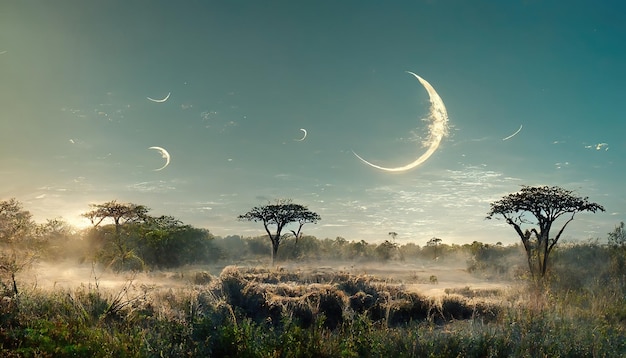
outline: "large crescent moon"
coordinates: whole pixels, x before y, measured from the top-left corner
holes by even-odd
[[[162,157],[162,158],[166,159],[166,163],[160,168],[154,170],[156,171],[159,171],[165,168],[169,165],[171,157],[167,150],[161,147],[153,146],[154,147],[149,147],[149,149],[153,149],[157,150],[161,153]]]
[[[353,151],[354,155],[363,162],[368,165],[381,170],[391,172],[403,172],[414,168],[425,162],[437,149],[443,137],[447,135],[448,131],[448,116],[444,103],[441,98],[432,86],[425,80],[413,72],[407,71],[407,73],[411,74],[421,83],[428,93],[431,103],[428,120],[431,122],[428,127],[429,131],[429,135],[423,142],[423,146],[427,148],[426,152],[419,157],[415,161],[403,166],[390,168],[377,165],[366,160]]]

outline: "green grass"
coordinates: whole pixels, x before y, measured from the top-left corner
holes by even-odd
[[[0,304],[0,357],[265,357],[598,357],[617,357],[626,355],[626,315],[624,290],[610,285],[599,285],[580,290],[556,291],[548,286],[530,288],[524,284],[518,290],[503,294],[501,306],[474,306],[458,296],[445,296],[440,303],[402,291],[402,287],[344,274],[324,284],[296,283],[288,284],[276,277],[298,278],[294,273],[265,270],[240,270],[231,267],[205,285],[190,285],[186,288],[143,290],[129,284],[114,292],[91,285],[70,289],[24,291],[16,298],[2,300]],[[367,306],[358,305],[360,312],[353,310],[349,299],[368,296],[371,302]]]

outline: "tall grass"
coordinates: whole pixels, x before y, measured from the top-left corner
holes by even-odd
[[[177,357],[181,356],[200,357],[469,357],[617,357],[626,355],[626,313],[623,290],[613,285],[602,284],[584,289],[560,291],[555,285],[523,286],[501,294],[501,304],[480,304],[456,294],[449,294],[437,301],[408,291],[400,284],[390,283],[367,276],[333,272],[317,275],[277,270],[226,267],[218,277],[200,276],[201,282],[177,289],[140,287],[130,280],[119,289],[105,289],[95,283],[71,289],[25,289],[16,297],[7,292],[0,303],[0,355],[4,357]]]

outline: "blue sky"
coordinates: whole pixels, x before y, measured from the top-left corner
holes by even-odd
[[[626,26],[620,17],[626,9],[619,1],[558,1],[207,1],[8,1],[0,12],[0,199],[17,198],[41,221],[60,216],[77,225],[90,204],[114,200],[148,205],[154,215],[167,214],[220,235],[264,235],[259,224],[236,222],[236,216],[276,198],[291,198],[323,216],[320,224],[304,226],[304,233],[320,238],[341,236],[349,240],[382,241],[391,230],[398,233],[397,241],[423,244],[435,235],[447,243],[517,241],[514,231],[501,221],[484,221],[489,203],[526,185],[560,185],[605,206],[606,213],[578,215],[564,235],[569,241],[603,237],[626,217],[625,170]],[[415,72],[433,85],[448,109],[450,132],[427,162],[413,170],[399,174],[385,173],[365,165],[352,154],[352,150],[378,165],[397,166],[411,162],[426,150],[419,143],[427,135],[428,93],[407,71]],[[165,147],[171,155],[171,165],[160,171],[164,159],[151,146]],[[145,97],[160,98],[171,95],[165,103],[153,103]],[[308,131],[307,139],[299,142],[302,127]],[[522,126],[517,136],[502,141]]]

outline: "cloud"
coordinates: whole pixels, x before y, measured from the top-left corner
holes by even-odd
[[[131,184],[126,186],[127,189],[131,191],[144,192],[153,192],[160,193],[172,191],[177,188],[172,183],[161,180],[156,181],[147,181]]]
[[[338,189],[328,194],[322,191],[318,192],[319,198],[315,201],[328,205],[316,207],[325,222],[322,227],[328,227],[335,224],[335,235],[343,236],[350,240],[359,240],[364,239],[368,241],[384,240],[389,231],[399,232],[399,240],[415,241],[426,240],[436,236],[454,242],[465,242],[475,240],[485,241],[484,219],[489,209],[489,204],[507,193],[518,189],[521,180],[490,169],[485,166],[465,166],[456,170],[448,170],[415,177],[394,177],[394,183],[353,190],[343,194]],[[500,232],[507,230],[506,225],[491,225],[488,232]],[[496,241],[506,241],[500,238]],[[347,230],[340,230],[345,226]]]
[[[591,145],[586,145],[585,148],[588,149],[602,150],[604,148],[605,152],[609,150],[609,147],[607,143],[601,142],[603,143],[599,143]]]

